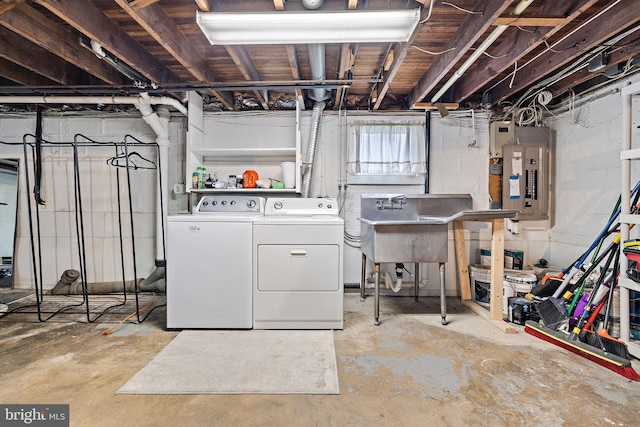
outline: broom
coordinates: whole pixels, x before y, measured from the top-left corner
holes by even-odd
[[[567,311],[564,304],[564,298],[558,298],[555,294],[534,306],[545,326],[557,329],[569,316],[570,312]],[[608,269],[617,251],[620,239],[619,233],[609,246],[598,258],[584,273],[572,287],[580,287],[586,279],[604,259],[608,256],[605,266],[605,271]],[[587,253],[582,257],[586,258]]]
[[[526,321],[524,330],[531,335],[560,347],[594,362],[633,381],[640,381],[640,376],[633,368],[629,360],[604,351],[599,348],[589,345],[578,340],[570,342],[564,334],[549,328],[542,326],[535,322],[531,321]]]

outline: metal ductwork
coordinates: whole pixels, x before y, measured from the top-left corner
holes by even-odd
[[[325,44],[310,44],[308,47],[309,62],[311,70],[311,78],[315,81],[322,81],[326,79],[325,66]],[[309,97],[315,101],[319,102],[329,98],[329,94],[327,90],[322,88],[311,89]]]
[[[302,197],[306,198],[310,197],[313,167],[315,160],[315,156],[318,139],[319,126],[325,106],[325,102],[319,101],[314,104],[309,141],[307,160],[307,167],[303,178]]]
[[[308,148],[307,161],[307,167],[304,174],[302,190],[302,197],[306,198],[310,196],[313,167],[315,160],[315,156],[318,139],[318,133],[320,121],[326,104],[324,101],[330,97],[330,92],[320,87],[309,91],[309,98],[316,101],[314,105]],[[307,46],[312,79],[316,81],[322,81],[326,79],[325,66],[325,44],[311,44]],[[322,5],[324,0],[303,0],[302,3],[305,8],[310,9],[319,9]]]

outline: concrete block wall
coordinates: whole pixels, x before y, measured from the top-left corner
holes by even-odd
[[[125,259],[125,279],[133,279],[133,244],[129,213],[133,210],[137,277],[141,279],[153,271],[156,254],[156,170],[130,170],[131,182],[131,210],[129,204],[126,169],[107,165],[106,159],[117,154],[114,147],[78,147],[81,194],[88,282],[110,281],[122,279],[121,252],[119,235],[118,194],[121,199],[120,211]],[[39,208],[42,255],[42,282],[45,289],[53,287],[65,269],[79,269],[77,234],[79,228],[75,213],[73,149],[69,146],[61,147],[46,146],[42,150],[43,164],[42,197],[47,204]],[[122,142],[126,134],[145,142],[155,142],[155,135],[138,114],[74,114],[66,115],[43,115],[43,139],[52,142],[72,142],[76,133],[100,142]],[[27,197],[34,185],[34,174],[29,153],[29,168],[30,186],[26,185],[22,145],[0,144],[0,156],[21,159],[14,282],[15,288],[31,288],[34,284]],[[21,143],[24,134],[35,133],[35,114],[0,116],[0,142]],[[156,149],[148,147],[133,148],[145,158],[156,161]],[[184,135],[182,123],[178,119],[171,127],[170,135]],[[168,165],[162,173],[170,173],[170,182],[175,181],[175,165]],[[32,203],[33,223],[35,228],[35,204]],[[178,204],[174,199],[170,206],[175,212]],[[78,142],[87,141],[80,136]]]
[[[616,86],[593,94],[588,103],[579,103],[576,107],[555,116],[548,121],[549,125],[555,133],[555,142],[552,152],[552,186],[553,222],[550,229],[549,258],[555,264],[566,267],[586,250],[606,224],[620,194],[621,182],[621,172],[620,151],[623,132],[622,123],[622,100],[618,89],[626,82],[621,82]],[[636,99],[633,104],[633,130],[634,148],[640,147],[640,102]],[[636,161],[632,165],[632,187],[640,178],[640,165]]]
[[[532,264],[540,258],[546,258],[553,264],[566,265],[584,250],[604,224],[617,197],[620,186],[619,152],[621,131],[619,94],[613,93],[594,100],[589,104],[561,114],[548,122],[554,134],[551,149],[552,214],[550,221],[527,221],[521,234],[505,233],[505,248],[525,251],[525,264]],[[437,113],[432,113],[429,184],[431,193],[470,193],[476,210],[488,208],[488,119],[486,115],[461,112],[442,119]],[[340,198],[347,231],[354,235],[359,235],[359,195],[365,192],[421,192],[421,186],[344,186],[348,125],[352,120],[423,120],[424,113],[385,115],[368,112],[349,112],[347,116],[327,111],[322,119],[312,195]],[[48,205],[42,209],[45,286],[52,287],[64,269],[77,266],[74,230],[71,171],[72,165],[69,151],[62,150],[46,152],[42,194]],[[92,250],[88,257],[95,280],[110,280],[119,274],[116,267],[119,248],[114,204],[117,191],[114,181],[114,168],[106,167],[105,155],[80,149],[82,189],[91,195],[86,197],[86,226],[91,235],[87,240]],[[45,115],[44,138],[51,141],[71,141],[77,132],[100,141],[111,140],[119,141],[128,133],[145,142],[152,142],[156,136],[138,115],[87,115]],[[152,173],[137,174],[132,186],[139,276],[143,277],[152,270],[155,257],[155,178]],[[188,210],[187,196],[174,191],[174,185],[185,185],[185,118],[176,117],[171,120],[169,164],[165,170],[169,177],[169,215]],[[22,260],[16,272],[16,287],[28,287],[32,284],[24,175],[21,168],[17,250],[16,257]],[[20,143],[24,134],[35,132],[35,114],[13,115],[0,115],[0,141]],[[468,223],[466,234],[470,263],[479,262],[479,249],[490,247],[489,227],[483,223]],[[345,283],[358,283],[360,279],[360,250],[347,246],[345,260]],[[458,294],[452,236],[450,232],[449,261],[447,265],[448,294]],[[423,294],[437,294],[437,266],[427,264]],[[311,111],[302,113],[303,161],[306,157]],[[0,145],[1,157],[22,158],[22,146]],[[246,114],[246,136],[261,134],[261,128],[252,128],[252,115]],[[276,125],[282,113],[274,113],[270,118]],[[131,251],[131,239],[125,238],[125,251]],[[285,118],[282,126],[291,127],[290,118]]]

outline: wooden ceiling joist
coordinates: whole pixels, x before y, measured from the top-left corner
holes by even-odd
[[[491,0],[485,1],[479,0],[473,10],[484,10],[484,14],[469,14],[457,31],[449,41],[442,49],[444,53],[436,57],[430,67],[421,77],[409,96],[409,106],[419,102],[441,83],[446,76],[473,46],[498,17],[510,7],[513,2],[509,0]]]
[[[635,34],[622,40],[618,43],[619,47],[612,50],[608,57],[608,61],[610,65],[604,68],[610,68],[618,64],[622,64],[640,54],[640,40]],[[587,67],[583,67],[578,71],[563,79],[548,88],[554,95],[561,94],[574,87],[594,77],[594,72],[590,72]],[[605,70],[600,70],[595,73],[602,74]],[[634,63],[635,67],[638,65]]]
[[[82,81],[86,84],[91,83],[82,76],[86,76],[81,70],[56,56],[45,49],[35,44],[29,42],[25,43],[20,36],[9,30],[0,26],[0,57],[12,62],[32,72],[40,75],[51,81],[64,85]]]
[[[211,6],[209,0],[195,0],[196,5],[198,6],[199,10],[203,12],[207,12],[211,11]]]
[[[531,85],[580,56],[590,49],[604,42],[622,30],[640,22],[640,9],[634,1],[619,3],[620,7],[613,7],[606,11],[595,20],[589,23],[589,31],[575,33],[563,39],[561,43],[555,47],[552,55],[541,55],[527,64],[523,64],[521,69],[517,71],[513,79],[506,79],[497,85],[491,90],[494,102],[499,102]]]
[[[297,81],[301,79],[301,74],[300,67],[296,51],[294,45],[287,45],[286,48],[289,62],[293,79]],[[298,103],[303,111],[305,108],[305,102],[303,93],[301,88],[296,88],[295,92]]]
[[[51,12],[67,22],[80,32],[90,39],[96,41],[103,47],[151,81],[158,84],[176,82],[177,78],[153,56],[141,46],[131,37],[110,20],[92,3],[81,0],[38,0],[39,3]]]
[[[139,10],[150,5],[158,2],[160,0],[133,0],[129,2],[129,4],[133,9],[138,10]]]
[[[41,47],[101,80],[110,84],[122,85],[125,81],[124,77],[115,69],[97,58],[93,53],[81,46],[76,36],[66,29],[56,24],[34,9],[26,4],[21,4],[6,12],[0,16],[0,25],[12,31],[35,44]]]
[[[275,10],[283,11],[285,8],[285,0],[273,0]]]
[[[10,10],[16,6],[26,1],[27,0],[3,0],[0,4],[0,14]]]
[[[11,61],[4,59],[0,59],[0,76],[17,83],[17,84],[27,86],[50,86],[54,84],[53,81],[20,66]],[[0,57],[5,56],[1,52]],[[3,49],[0,45],[0,51]]]
[[[567,18],[563,16],[555,17],[526,17],[504,16],[495,20],[493,24],[494,26],[503,25],[510,26],[533,27],[555,27],[563,24]]]
[[[227,46],[227,51],[242,74],[247,81],[261,81],[262,79],[259,73],[245,48],[241,46]],[[269,110],[268,101],[268,94],[267,90],[253,90],[254,93],[264,109]]]
[[[211,69],[201,54],[194,48],[190,42],[180,31],[176,25],[161,7],[157,3],[136,11],[129,5],[127,0],[113,0],[124,10],[182,65],[193,76],[201,83],[221,81]],[[233,98],[229,93],[210,90],[228,109],[233,109]]]
[[[540,12],[547,16],[552,14],[565,15],[564,21],[555,27],[544,27],[527,29],[529,32],[520,31],[516,32],[500,44],[491,48],[491,53],[494,58],[485,57],[478,60],[474,72],[463,75],[455,85],[453,99],[458,102],[470,96],[497,75],[503,72],[526,55],[533,51],[542,43],[555,34],[589,8],[595,4],[598,0],[576,0],[572,2],[554,2],[545,4]]]

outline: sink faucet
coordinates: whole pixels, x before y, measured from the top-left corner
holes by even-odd
[[[391,196],[386,200],[377,200],[376,205],[379,210],[390,209],[403,209],[406,202],[406,195],[398,195],[396,196]]]

